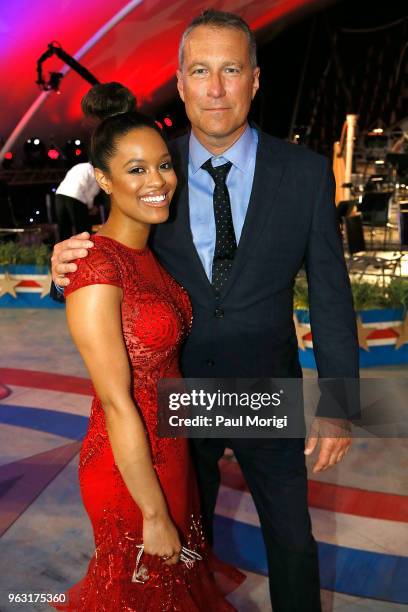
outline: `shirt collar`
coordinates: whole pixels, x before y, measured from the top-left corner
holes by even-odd
[[[246,129],[237,141],[219,157],[221,157],[230,162],[241,171],[246,172],[248,168],[250,157],[248,153],[256,143],[252,130],[248,124]],[[196,173],[208,159],[217,157],[207,150],[198,140],[191,130],[189,142],[189,158],[193,173]]]

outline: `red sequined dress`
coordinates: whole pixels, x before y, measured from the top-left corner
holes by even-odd
[[[165,495],[171,516],[179,531],[183,545],[199,553],[204,558],[188,566],[182,562],[168,567],[159,558],[144,554],[141,560],[142,570],[150,577],[143,583],[131,582],[142,537],[142,514],[128,491],[114,460],[105,424],[104,412],[98,398],[93,399],[88,429],[80,452],[79,477],[82,498],[93,528],[96,549],[84,578],[66,593],[66,603],[52,604],[56,609],[83,612],[221,612],[235,610],[223,597],[244,579],[240,572],[215,558],[206,544],[201,527],[198,494],[186,438],[166,439],[157,437],[157,383],[159,379],[181,377],[178,364],[180,347],[190,328],[192,317],[191,306],[187,294],[158,263],[148,247],[142,250],[132,249],[112,239],[102,236],[94,236],[95,245],[86,258],[77,261],[78,271],[71,276],[66,295],[84,286],[94,284],[110,284],[123,288],[122,314],[123,332],[132,372],[134,398],[145,425],[151,449],[153,464]]]

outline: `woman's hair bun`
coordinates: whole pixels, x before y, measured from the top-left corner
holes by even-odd
[[[100,83],[93,86],[84,97],[81,102],[81,107],[85,117],[102,120],[123,113],[132,112],[136,110],[136,98],[132,92],[125,86],[117,82],[111,82],[109,83]]]

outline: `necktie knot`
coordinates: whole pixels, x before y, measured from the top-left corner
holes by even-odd
[[[226,179],[232,164],[230,161],[222,165],[215,167],[212,166],[211,159],[208,159],[201,167],[206,170],[212,177],[216,185],[225,184]]]

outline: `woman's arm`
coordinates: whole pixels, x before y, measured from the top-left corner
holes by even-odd
[[[96,284],[81,288],[67,296],[67,319],[72,336],[90,374],[97,394],[104,409],[108,434],[116,464],[131,495],[142,512],[144,523],[144,541],[146,553],[164,556],[170,556],[180,551],[180,544],[176,530],[169,517],[166,501],[152,463],[149,445],[141,418],[131,395],[131,380],[128,356],[122,332],[121,310],[122,290],[112,285]]]

